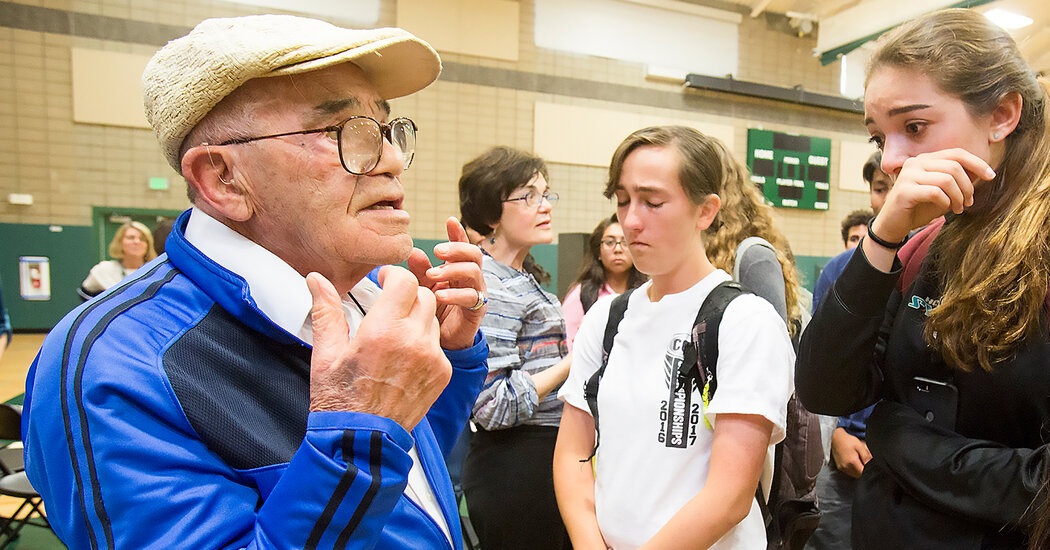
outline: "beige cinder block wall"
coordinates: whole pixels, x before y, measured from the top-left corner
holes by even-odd
[[[258,13],[294,13],[251,5],[216,1],[171,2],[160,0],[0,1],[0,223],[90,225],[92,206],[179,209],[187,207],[184,182],[165,164],[149,129],[73,122],[73,49],[147,57],[166,41],[185,32],[203,18]],[[421,129],[415,164],[404,177],[414,237],[441,238],[444,217],[458,213],[456,183],[462,164],[489,146],[503,144],[528,149],[533,148],[535,104],[546,103],[607,110],[688,123],[728,125],[734,129],[733,152],[743,159],[746,153],[746,129],[753,127],[832,138],[832,162],[836,162],[841,141],[863,142],[867,137],[857,114],[710,92],[688,91],[673,83],[646,80],[644,67],[639,64],[537,48],[533,40],[534,0],[520,0],[517,4],[517,61],[442,51],[445,69],[439,81],[419,94],[393,102],[396,114],[414,118]],[[753,19],[745,15],[739,27],[739,79],[787,87],[802,84],[807,90],[832,94],[838,91],[839,64],[823,66],[810,54],[816,40],[783,33],[763,17]],[[831,206],[827,212],[780,210],[776,213],[797,255],[830,256],[841,250],[837,224],[848,211],[868,205],[865,192],[839,190],[838,171],[833,168]],[[601,195],[606,173],[603,167],[553,163],[550,168],[553,188],[563,195],[555,214],[556,231],[588,231],[613,208]],[[395,26],[398,17],[396,0],[379,0],[374,26]],[[35,198],[32,206],[8,204],[9,193],[31,193]],[[169,190],[149,190],[148,177],[169,177]],[[322,16],[338,24],[353,25],[350,18]],[[469,36],[471,27],[457,30]]]

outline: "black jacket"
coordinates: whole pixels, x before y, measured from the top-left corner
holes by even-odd
[[[820,414],[846,415],[882,399],[868,422],[867,442],[873,457],[864,470],[854,499],[853,532],[854,550],[904,548],[965,550],[970,549],[1025,548],[1024,525],[1033,520],[1047,461],[1046,439],[1050,428],[1050,343],[1045,335],[1021,348],[1014,359],[999,365],[990,374],[974,363],[968,372],[946,366],[939,355],[931,352],[921,337],[927,308],[939,302],[940,291],[922,269],[910,289],[903,292],[895,287],[902,270],[897,261],[891,274],[880,273],[861,252],[854,254],[803,334],[796,366],[797,394],[807,408]],[[908,404],[915,376],[952,382],[958,389],[958,406],[954,431],[927,422]],[[917,237],[931,240],[938,226]]]

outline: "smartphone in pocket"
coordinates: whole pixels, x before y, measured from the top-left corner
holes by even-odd
[[[951,430],[955,430],[956,418],[958,406],[958,389],[950,383],[917,376],[913,378],[908,395],[908,404],[916,410],[928,421],[938,426]]]

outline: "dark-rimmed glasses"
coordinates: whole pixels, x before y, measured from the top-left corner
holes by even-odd
[[[612,250],[619,246],[625,249],[629,248],[626,239],[605,238],[601,241],[601,245],[607,249]]]
[[[540,198],[547,200],[552,206],[559,198],[558,193],[545,192],[541,195],[537,190],[529,190],[525,195],[518,197],[506,199],[501,202],[523,201],[527,206],[532,207],[538,206],[541,202]]]
[[[391,143],[401,159],[403,169],[407,169],[413,161],[417,127],[414,122],[407,118],[401,117],[384,124],[368,116],[353,116],[336,125],[321,128],[281,133],[257,137],[230,139],[218,145],[226,145],[241,144],[271,138],[318,133],[328,133],[328,137],[337,142],[341,164],[346,171],[355,175],[362,175],[371,172],[379,164],[384,146],[384,138]]]

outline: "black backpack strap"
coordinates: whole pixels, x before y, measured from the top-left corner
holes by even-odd
[[[725,311],[731,301],[742,294],[749,293],[740,283],[733,281],[724,281],[718,285],[708,294],[697,315],[692,332],[692,347],[685,347],[682,368],[691,370],[679,374],[679,382],[690,379],[695,379],[701,393],[705,411],[717,388],[716,366],[719,354],[718,339],[720,324]],[[756,497],[765,525],[769,526],[772,517],[760,484],[756,490]],[[779,467],[780,460],[780,445],[776,449],[776,462]],[[706,413],[704,419],[707,424]]]
[[[595,446],[590,456],[580,462],[585,462],[594,457],[600,440],[598,416],[597,398],[600,381],[603,376],[618,328],[619,324],[623,318],[628,304],[628,300],[634,289],[629,289],[622,294],[613,299],[611,306],[603,340],[602,357],[602,362],[600,367],[587,381],[584,388],[584,396],[594,421],[595,431]]]
[[[724,281],[716,286],[707,296],[700,308],[692,329],[692,346],[685,347],[683,351],[683,360],[677,383],[682,384],[689,380],[695,380],[697,387],[701,389],[705,409],[717,388],[716,366],[719,354],[718,341],[720,322],[729,303],[738,296],[748,292],[739,283],[732,281]]]
[[[780,473],[783,462],[783,443],[774,446],[774,452],[773,475],[770,486],[770,493],[768,498],[763,494],[761,481],[756,489],[755,498],[759,507],[767,533],[767,539],[771,525],[774,525],[774,519],[772,510],[770,510],[769,505],[777,501],[780,481]],[[780,526],[774,526],[775,529]]]

